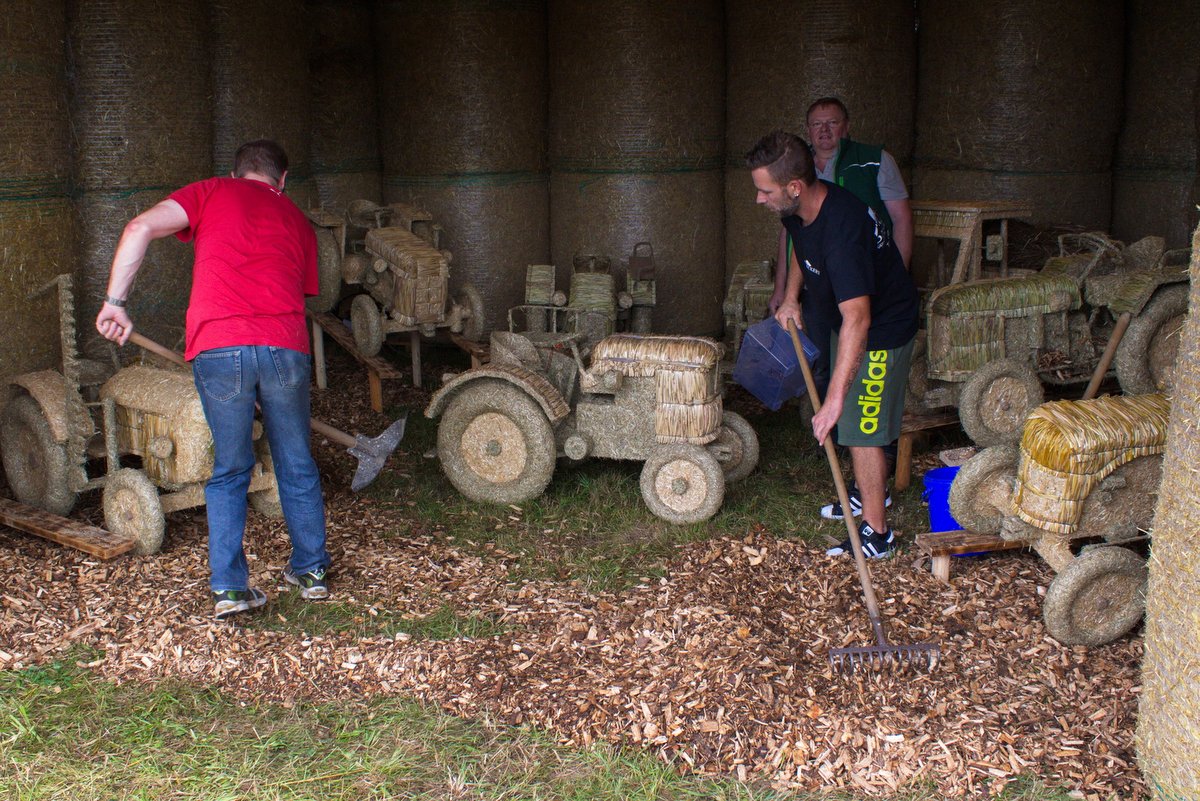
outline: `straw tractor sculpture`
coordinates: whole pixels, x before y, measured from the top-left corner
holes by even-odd
[[[9,486],[21,502],[65,517],[74,507],[81,492],[102,487],[105,526],[110,532],[133,539],[137,554],[157,553],[164,537],[165,513],[205,505],[204,486],[213,468],[212,438],[192,378],[184,372],[139,365],[118,368],[114,352],[113,364],[81,359],[77,356],[70,275],[62,275],[34,293],[35,297],[57,287],[63,369],[21,374],[10,379],[11,397],[0,416],[0,454]],[[266,438],[256,422],[254,429],[256,460],[249,489],[249,501],[258,512],[274,517],[283,516]],[[88,459],[105,459],[105,473],[92,477],[88,472]]]
[[[317,231],[319,259],[319,294],[308,302],[309,310],[320,313],[336,308],[350,286],[357,291],[349,299],[351,325],[356,347],[368,357],[378,354],[387,335],[398,332],[420,332],[421,336],[432,337],[438,328],[446,328],[471,340],[483,340],[485,320],[482,297],[476,287],[464,282],[455,297],[449,298],[451,252],[440,248],[441,226],[434,223],[429,213],[407,204],[378,205],[368,200],[352,201],[344,215],[322,210],[308,213]]]
[[[744,333],[751,326],[768,316],[770,299],[775,289],[772,276],[774,260],[759,260],[739,263],[735,269],[723,305],[724,327],[728,348],[736,360]]]
[[[1142,618],[1147,572],[1143,558],[1127,546],[1144,542],[1153,518],[1170,409],[1166,396],[1157,393],[1137,396],[1106,396],[1091,400],[1044,403],[1030,415],[1019,446],[992,446],[979,452],[960,468],[950,489],[950,510],[956,521],[964,528],[1028,544],[1057,572],[1043,603],[1043,616],[1049,633],[1064,644],[1100,645],[1124,635]],[[1102,539],[1103,543],[1084,546],[1079,555],[1072,555],[1071,541],[1085,538]]]
[[[601,339],[590,352],[590,367],[583,363],[590,345],[582,332],[493,332],[490,363],[452,378],[433,396],[425,416],[439,419],[437,451],[446,476],[461,493],[472,500],[514,504],[539,496],[548,485],[560,455],[576,463],[591,457],[644,461],[639,485],[646,504],[656,516],[673,523],[695,523],[712,517],[722,505],[726,484],[747,477],[757,464],[759,449],[755,430],[737,414],[723,410],[721,382],[717,367],[722,350],[720,344],[705,338],[617,334]]]
[[[595,342],[622,327],[633,333],[649,334],[652,326],[652,312],[656,302],[653,250],[649,241],[636,244],[625,269],[625,288],[618,291],[610,257],[578,253],[573,259],[569,295],[555,288],[555,265],[539,264],[527,266],[524,303],[508,310],[509,331],[548,332],[578,332],[589,341]]]
[[[1043,385],[1099,384],[1115,358],[1115,373],[1123,392],[1136,394],[1169,390],[1179,334],[1187,309],[1186,251],[1164,253],[1161,238],[1147,239],[1123,249],[1101,234],[1060,239],[1060,256],[1051,258],[1039,273],[963,283],[940,288],[930,295],[927,308],[927,328],[914,353],[906,408],[913,413],[957,405],[965,432],[980,446],[1017,444],[1027,415],[1044,400]]]

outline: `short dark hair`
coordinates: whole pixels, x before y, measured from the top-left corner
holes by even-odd
[[[288,158],[283,148],[273,140],[262,139],[243,143],[236,152],[234,159],[234,175],[240,178],[252,172],[267,176],[278,182],[288,168]]]
[[[817,179],[810,149],[807,143],[797,135],[781,130],[776,130],[762,137],[746,155],[746,164],[751,170],[766,167],[772,179],[781,185],[797,179],[809,186],[813,185]]]
[[[834,106],[838,108],[842,114],[844,119],[848,121],[850,117],[847,107],[842,100],[834,96],[828,96],[819,98],[811,103],[806,112],[805,121],[810,116],[813,110],[825,106]]]

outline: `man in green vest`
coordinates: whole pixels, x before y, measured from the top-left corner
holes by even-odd
[[[910,267],[913,244],[913,217],[908,193],[894,157],[880,146],[864,144],[849,138],[849,111],[838,97],[827,96],[815,100],[807,110],[806,123],[817,179],[846,188],[870,207],[875,216],[891,233],[906,268]],[[781,228],[774,291],[769,306],[773,315],[784,298],[790,252],[791,244],[786,229]],[[829,376],[829,356],[823,352],[813,367],[819,390],[824,396]],[[837,500],[821,508],[822,517],[840,520],[845,514]],[[861,501],[857,485],[850,486],[851,513],[856,517],[861,514]],[[884,448],[890,466],[896,458],[895,443]],[[885,499],[886,506],[891,504],[890,492]]]

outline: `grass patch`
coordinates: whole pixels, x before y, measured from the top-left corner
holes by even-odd
[[[243,705],[216,692],[179,684],[115,686],[65,662],[47,666],[0,674],[0,797],[17,801],[60,799],[233,800],[453,799],[575,801],[617,799],[633,801],[736,800],[853,801],[855,794],[785,794],[732,781],[680,776],[674,768],[641,751],[601,746],[575,750],[557,746],[539,732],[464,721],[419,705],[395,699],[377,700],[363,707]],[[1012,783],[996,797],[1005,801],[1065,801],[1069,796],[1029,780]],[[933,801],[933,790],[917,789],[893,797],[890,801]]]
[[[821,520],[820,508],[836,495],[824,451],[817,446],[800,414],[792,406],[776,413],[739,409],[740,390],[731,392],[730,407],[743,413],[759,435],[762,451],[759,467],[747,480],[728,486],[723,507],[713,519],[697,524],[677,527],[652,516],[642,499],[639,484],[642,462],[593,459],[577,466],[561,461],[544,495],[515,506],[476,503],[463,498],[445,478],[436,459],[423,456],[436,447],[436,422],[412,413],[403,448],[409,456],[402,471],[385,472],[368,492],[381,504],[401,511],[417,530],[486,557],[505,555],[513,580],[546,579],[577,582],[593,590],[619,590],[661,575],[680,544],[722,536],[741,537],[758,530],[775,536],[800,539],[818,545],[845,538],[844,522]],[[926,512],[921,500],[919,476],[914,476],[915,486],[894,495],[890,516],[893,527],[911,536],[927,527]],[[849,477],[849,459],[842,467]]]

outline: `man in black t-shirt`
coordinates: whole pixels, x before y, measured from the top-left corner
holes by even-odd
[[[862,507],[861,539],[865,555],[876,558],[890,553],[896,540],[887,522],[885,505],[887,468],[883,447],[899,436],[910,359],[918,322],[919,305],[916,288],[890,235],[868,206],[847,190],[817,179],[808,145],[794,134],[778,131],[763,137],[747,155],[758,203],[777,213],[796,246],[790,260],[784,300],[774,316],[784,327],[790,321],[804,328],[813,341],[832,355],[831,378],[823,406],[813,419],[813,433],[821,445],[836,424],[840,443],[849,447]],[[826,553],[836,556],[850,551],[849,539]]]

